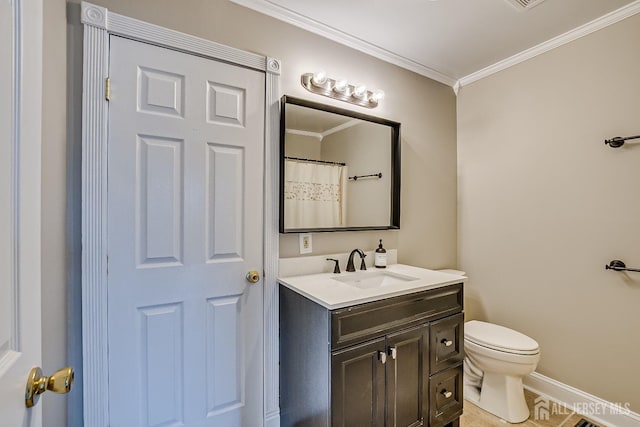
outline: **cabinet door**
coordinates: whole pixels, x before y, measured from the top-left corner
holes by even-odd
[[[384,427],[385,367],[387,358],[384,337],[363,344],[332,353],[331,404],[332,427],[360,427],[369,426]]]
[[[388,335],[387,342],[389,358],[387,364],[387,426],[394,427],[424,426],[428,417],[428,354],[429,330],[427,324],[418,327]]]

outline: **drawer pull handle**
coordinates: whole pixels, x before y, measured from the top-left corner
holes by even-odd
[[[390,347],[388,351],[388,352],[391,357],[391,358],[395,360],[397,356],[397,348],[395,347]]]
[[[445,389],[444,388],[441,392],[442,395],[447,399],[451,397],[452,397],[453,393],[452,392]]]
[[[386,362],[387,356],[386,352],[380,351],[378,353],[378,358],[382,364],[385,364]]]
[[[449,347],[453,345],[453,341],[451,340],[447,340],[446,338],[441,340],[441,345],[442,343],[445,347]]]

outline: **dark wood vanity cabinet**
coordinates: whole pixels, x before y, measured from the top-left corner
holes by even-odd
[[[282,426],[339,427],[370,426],[385,427],[430,426],[434,427],[455,426],[462,412],[463,304],[462,283],[334,310],[327,309],[284,286],[280,287],[280,401]]]

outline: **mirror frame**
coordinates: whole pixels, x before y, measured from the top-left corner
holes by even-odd
[[[400,229],[400,198],[401,158],[401,142],[400,131],[401,123],[336,107],[289,96],[283,95],[281,99],[281,108],[279,170],[280,179],[279,192],[279,231],[284,234],[295,233],[320,232],[351,231],[381,230]],[[391,127],[391,169],[390,220],[388,226],[371,226],[320,228],[307,228],[285,229],[284,212],[284,194],[285,176],[284,171],[285,163],[286,117],[286,104],[295,105],[349,117]]]

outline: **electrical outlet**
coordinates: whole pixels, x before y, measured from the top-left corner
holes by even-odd
[[[303,234],[299,234],[299,244],[300,254],[305,254],[312,253],[312,235],[309,233],[305,233]]]

